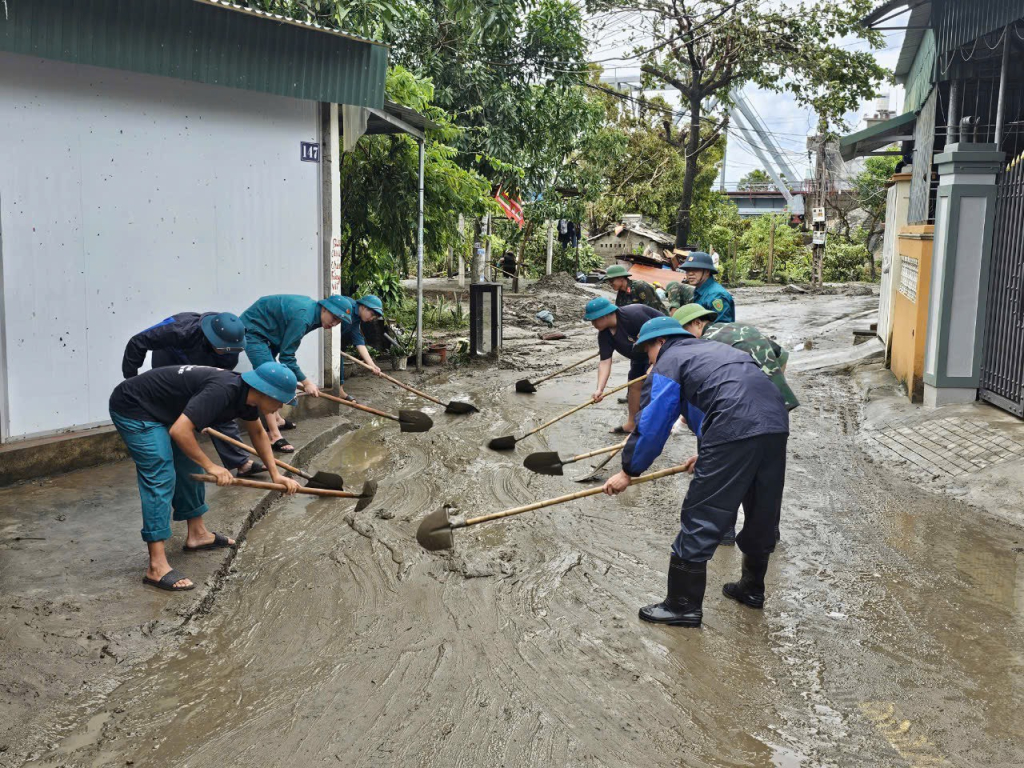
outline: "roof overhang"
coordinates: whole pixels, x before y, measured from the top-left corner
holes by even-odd
[[[420,140],[424,138],[427,130],[435,129],[439,126],[424,115],[410,108],[386,99],[381,109],[372,108],[368,109],[367,127],[364,135],[408,134]]]
[[[6,16],[0,16],[0,51],[279,95],[293,98],[379,108],[383,107],[388,48],[382,44],[315,25],[267,13],[222,0],[32,0],[28,2],[8,2]]]
[[[912,129],[917,117],[916,112],[908,112],[839,139],[840,153],[844,161],[849,161],[857,157],[874,154],[880,149],[892,143],[913,139]]]
[[[931,26],[932,0],[892,0],[881,5],[861,21],[862,25],[870,28],[877,27],[909,11],[910,13],[905,22],[906,30],[897,63],[894,69],[894,75],[900,83],[911,70],[919,47],[927,29]]]

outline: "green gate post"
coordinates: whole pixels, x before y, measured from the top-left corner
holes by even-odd
[[[940,178],[935,217],[935,234],[924,371],[924,404],[929,407],[976,401],[980,374],[996,193],[996,179],[1005,157],[994,144],[953,143],[935,158]]]

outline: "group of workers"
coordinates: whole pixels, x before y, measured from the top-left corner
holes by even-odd
[[[693,252],[682,265],[690,299],[670,315],[652,287],[631,279],[628,269],[614,265],[607,274],[617,299],[596,298],[587,303],[585,317],[598,332],[599,363],[594,402],[602,401],[616,351],[630,360],[626,421],[615,430],[628,436],[622,454],[622,469],[604,484],[606,494],[619,494],[659,456],[677,423],[685,423],[698,439],[698,453],[685,463],[693,476],[681,507],[681,529],[671,548],[666,599],[640,609],[641,620],[691,628],[701,625],[707,563],[718,545],[736,542],[743,554],[740,580],[723,586],[724,595],[757,609],[764,605],[764,577],[778,536],[789,429],[788,411],[799,405],[784,376],[787,352],[755,328],[735,323],[734,298],[715,278],[717,267],[707,253]],[[319,328],[340,328],[343,344],[352,344],[371,371],[380,374],[365,345],[361,326],[384,316],[380,299],[369,294],[358,299],[335,295],[319,300],[293,294],[261,297],[241,314],[186,312],[174,315],[130,338],[122,362],[123,379],[110,396],[110,416],[135,462],[149,562],[143,583],[168,591],[193,590],[193,583],[169,564],[164,543],[171,536],[171,520],[187,522],[185,553],[235,546],[234,539],[205,528],[205,486],[190,475],[205,472],[221,486],[233,482],[232,470],[242,477],[265,473],[291,495],[300,485],[278,472],[273,453],[295,450],[280,433],[296,426],[278,414],[300,391],[319,397],[318,385],[300,369],[295,355],[304,336]],[[196,433],[211,427],[239,441],[241,434],[235,420],[243,422],[259,462],[229,443],[214,441],[223,466],[216,465],[199,446]],[[244,351],[253,369],[240,374],[233,371]],[[740,505],[744,510],[744,526],[737,537],[734,527]],[[152,369],[140,374],[147,352],[152,352]]]
[[[295,494],[299,483],[278,473],[273,452],[290,453],[295,449],[280,433],[297,425],[280,417],[281,406],[293,403],[298,390],[317,398],[320,388],[300,369],[295,356],[304,337],[318,328],[340,328],[343,345],[353,345],[372,372],[381,373],[366,348],[360,325],[384,316],[380,298],[369,294],[357,299],[336,295],[318,300],[298,295],[273,295],[260,298],[239,316],[226,312],[180,312],[133,336],[126,345],[122,363],[123,380],[114,390],[108,403],[111,418],[135,463],[143,517],[142,537],[150,553],[144,584],[171,591],[191,590],[195,585],[168,563],[164,542],[171,537],[171,520],[187,522],[187,534],[183,551],[192,552],[235,546],[233,539],[207,529],[202,519],[207,510],[204,484],[191,478],[192,473],[211,475],[220,486],[232,483],[232,469],[241,478],[269,472],[270,480]],[[211,427],[237,441],[242,437],[236,421],[242,421],[260,462],[227,442],[213,441],[223,466],[216,465],[200,448],[195,433]],[[253,369],[241,374],[234,371],[244,351]],[[140,374],[147,352],[152,352],[152,369]],[[352,400],[342,385],[339,396]]]
[[[648,292],[636,289],[625,268],[612,266],[616,303],[600,296],[588,302],[584,316],[598,332],[599,362],[595,402],[601,402],[611,371],[614,351],[630,359],[626,423],[614,431],[629,434],[622,453],[622,469],[605,483],[604,491],[612,496],[625,490],[659,456],[677,423],[685,423],[698,439],[698,453],[685,463],[693,476],[682,504],[680,531],[671,548],[666,599],[639,609],[642,621],[694,628],[701,625],[707,563],[719,545],[736,543],[743,554],[740,580],[723,585],[723,594],[753,608],[763,608],[768,561],[778,539],[789,429],[788,412],[800,404],[783,376],[789,353],[752,326],[736,323],[733,297],[715,278],[717,267],[707,253],[692,252],[682,265],[693,299],[668,316],[658,302],[630,300]],[[738,536],[734,531],[740,505],[744,511],[744,525]]]

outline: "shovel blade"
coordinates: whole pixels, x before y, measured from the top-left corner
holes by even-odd
[[[536,452],[527,456],[524,461],[524,467],[534,472],[542,474],[559,476],[563,475],[563,464],[557,452]]]
[[[429,551],[437,551],[451,549],[455,545],[447,508],[443,507],[425,516],[417,531],[417,540],[423,548]]]
[[[528,380],[524,379],[516,382],[515,387],[516,392],[521,393],[536,393],[537,389],[535,385]]]
[[[399,410],[399,420],[401,432],[419,433],[428,431],[432,428],[433,424],[432,420],[425,414],[419,411],[413,410]]]
[[[456,401],[450,401],[446,406],[446,413],[462,415],[479,412],[479,410],[473,405],[474,404]]]
[[[339,474],[327,472],[317,472],[313,476],[307,483],[308,488],[335,490],[345,490],[343,486],[343,478]]]
[[[377,491],[377,482],[371,480],[364,483],[359,499],[355,507],[356,513],[365,509],[372,503]]]
[[[488,444],[488,447],[493,450],[511,450],[515,447],[516,439],[514,436],[510,435],[492,439]]]

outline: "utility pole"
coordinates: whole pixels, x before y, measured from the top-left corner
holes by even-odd
[[[815,204],[812,211],[812,260],[811,281],[812,287],[821,287],[826,234],[825,191],[825,146],[826,126],[824,120],[820,120],[816,140],[817,145],[814,184],[814,196]]]

